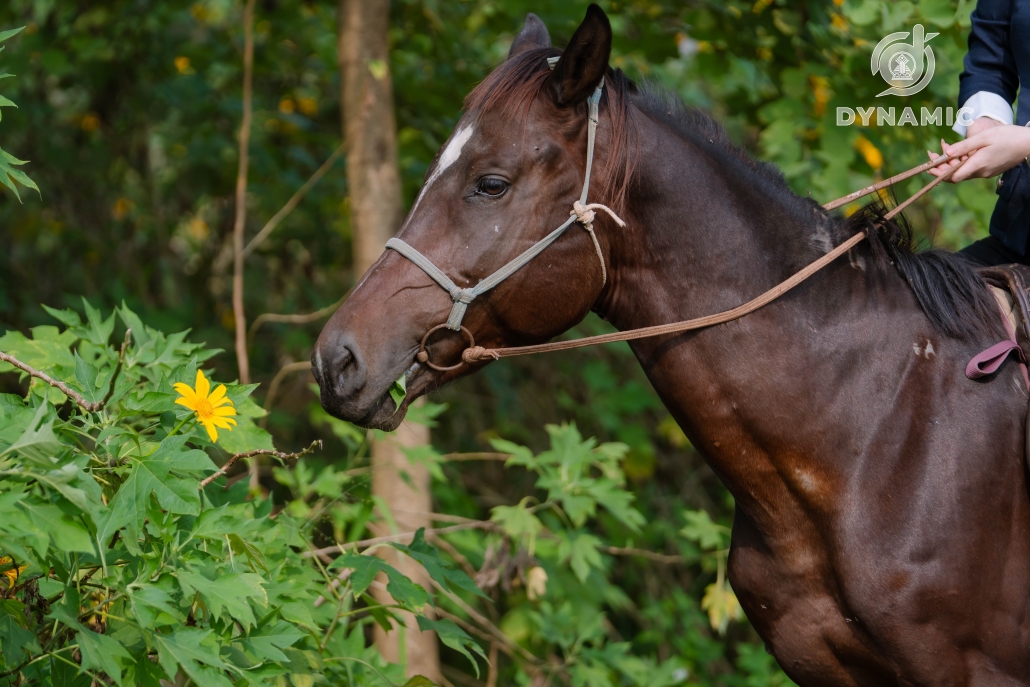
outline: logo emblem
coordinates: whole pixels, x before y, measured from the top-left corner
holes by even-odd
[[[932,78],[935,70],[935,60],[933,50],[927,43],[939,34],[933,33],[925,34],[923,25],[917,23],[911,32],[912,40],[910,44],[902,42],[909,37],[910,32],[900,32],[892,33],[882,39],[874,48],[871,59],[871,73],[880,75],[891,86],[876,96],[892,95],[907,96],[923,90]]]

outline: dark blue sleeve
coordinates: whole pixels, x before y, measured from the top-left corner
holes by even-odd
[[[977,5],[971,16],[972,26],[968,41],[969,50],[964,60],[964,70],[960,77],[959,108],[970,97],[981,90],[995,93],[1011,103],[1015,100],[1019,84],[1018,71],[1011,47],[1012,0],[978,0]]]

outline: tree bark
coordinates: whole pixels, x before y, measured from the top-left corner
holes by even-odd
[[[388,46],[389,4],[386,0],[340,0],[338,53],[341,77],[341,112],[346,154],[355,278],[359,278],[375,262],[403,220],[400,176],[397,164],[396,135]],[[429,475],[425,466],[411,464],[401,449],[429,443],[429,428],[404,422],[393,435],[372,446],[372,492],[388,516],[374,531],[375,535],[389,534],[389,518],[404,532],[431,525],[428,515],[432,510]],[[375,625],[375,642],[380,653],[387,661],[405,663],[407,676],[423,675],[437,683],[441,681],[436,633],[420,632],[413,616],[401,613],[407,627],[387,633]],[[428,576],[421,566],[391,549],[382,549],[382,557],[425,588],[430,589]],[[381,603],[394,603],[381,585],[375,585],[374,594]]]

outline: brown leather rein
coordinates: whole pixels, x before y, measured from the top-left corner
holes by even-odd
[[[443,324],[432,328],[423,336],[416,360],[438,371],[454,370],[463,365],[507,357],[566,350],[601,344],[639,339],[700,329],[736,320],[757,310],[780,297],[846,253],[866,237],[866,232],[860,232],[802,269],[786,280],[755,298],[735,308],[723,312],[684,321],[562,341],[516,347],[486,348],[476,345],[472,334],[465,326],[459,326],[470,345],[462,352],[461,362],[450,366],[439,366],[431,363],[426,347],[429,337],[438,330],[447,326]],[[824,209],[831,210],[895,184],[949,161],[951,156],[943,155],[933,160],[823,205]],[[931,189],[951,176],[962,164],[958,164],[933,180],[885,215],[884,220],[890,220]]]

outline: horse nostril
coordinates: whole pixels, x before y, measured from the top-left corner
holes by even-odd
[[[356,345],[348,339],[340,339],[327,349],[320,351],[321,362],[318,378],[322,387],[328,386],[336,397],[341,400],[353,396],[363,388],[365,381],[365,367]]]

